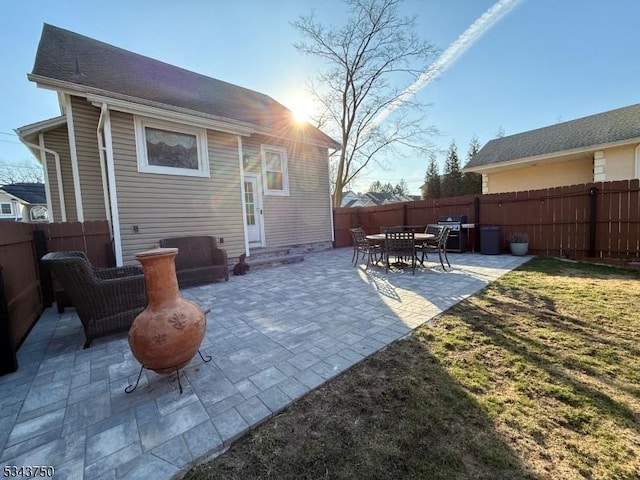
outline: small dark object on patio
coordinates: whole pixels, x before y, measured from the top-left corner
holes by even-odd
[[[245,255],[244,253],[239,256],[239,260],[237,264],[233,267],[233,274],[236,275],[244,275],[249,272],[250,266],[251,265],[246,264],[246,253]]]
[[[148,305],[143,272],[139,266],[129,266],[113,268],[94,268],[83,251],[50,252],[42,258],[42,262],[49,268],[60,282],[76,310],[84,329],[86,340],[83,348],[88,348],[94,339],[120,331],[128,331],[135,317]]]

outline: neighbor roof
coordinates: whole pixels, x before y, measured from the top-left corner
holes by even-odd
[[[0,187],[1,190],[14,197],[28,204],[46,204],[45,185],[38,183],[15,183],[13,184],[8,184]]]
[[[582,149],[640,138],[640,104],[621,108],[521,133],[491,140],[465,165],[465,169],[491,165],[514,160]]]
[[[293,121],[291,111],[267,95],[196,73],[116,47],[52,25],[44,24],[33,70],[29,78],[42,84],[44,79],[51,79],[115,94],[117,98],[139,99],[168,106],[223,118],[251,125],[281,136],[292,136]],[[321,131],[307,124],[302,126],[298,124],[296,127],[318,143],[338,149],[339,144]]]

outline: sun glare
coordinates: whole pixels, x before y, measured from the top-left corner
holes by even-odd
[[[311,101],[306,97],[302,95],[298,95],[292,100],[291,104],[291,108],[293,115],[294,120],[297,122],[302,122],[309,121],[311,116],[313,112],[313,105]]]

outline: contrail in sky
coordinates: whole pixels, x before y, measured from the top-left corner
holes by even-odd
[[[378,125],[384,120],[405,101],[414,95],[421,89],[435,79],[449,67],[471,46],[486,32],[498,22],[522,1],[520,0],[499,0],[481,16],[451,44],[429,68],[424,72],[420,76],[415,82],[404,90],[396,101],[392,103],[372,120],[372,126]]]

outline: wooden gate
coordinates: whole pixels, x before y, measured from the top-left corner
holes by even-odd
[[[0,318],[0,323],[5,344],[8,350],[3,352],[0,367],[0,373],[5,373],[16,370],[11,368],[11,362],[15,363],[15,352],[39,317],[42,311],[42,298],[36,257],[34,253],[33,241],[33,225],[24,223],[0,222],[0,264],[2,272],[4,288],[4,297],[6,304],[0,306],[0,312],[4,312]]]

